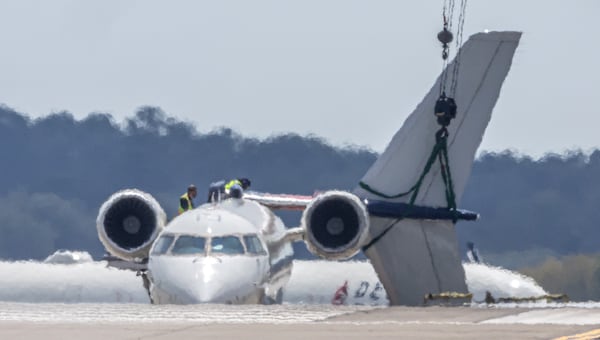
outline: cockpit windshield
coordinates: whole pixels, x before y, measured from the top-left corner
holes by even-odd
[[[211,253],[216,254],[224,254],[233,255],[244,254],[244,248],[240,239],[236,236],[223,236],[221,237],[213,237],[211,240]]]
[[[204,237],[193,235],[185,235],[163,234],[156,241],[151,253],[153,255],[206,255],[208,250],[209,254],[222,255],[242,255],[246,254],[253,255],[263,255],[267,254],[263,244],[256,234],[236,235],[229,235],[210,237]]]
[[[156,242],[152,251],[152,255],[160,255],[165,254],[171,245],[174,238],[174,236],[172,235],[162,235]]]
[[[198,255],[205,255],[205,249],[206,239],[202,237],[182,235],[183,236],[179,236],[172,248],[170,252],[174,255],[185,255],[189,254]]]
[[[249,254],[256,255],[262,255],[266,253],[259,238],[255,235],[244,235],[243,238],[246,245],[247,251]]]

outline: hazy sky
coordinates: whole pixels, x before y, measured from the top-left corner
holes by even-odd
[[[406,117],[429,89],[441,69],[440,48],[435,36],[441,27],[442,1],[353,1],[349,0],[251,1],[162,1],[0,0],[0,102],[35,117],[66,109],[79,118],[98,111],[111,113],[119,121],[144,105],[160,106],[171,115],[193,123],[203,132],[219,126],[231,127],[246,135],[261,137],[283,132],[314,133],[337,145],[348,144],[366,145],[380,152]],[[600,146],[599,64],[600,0],[563,1],[471,0],[467,9],[465,36],[484,30],[521,30],[524,34],[482,146],[484,150],[514,149],[538,157],[545,152],[577,148],[588,149]]]

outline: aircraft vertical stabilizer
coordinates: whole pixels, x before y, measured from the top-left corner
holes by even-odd
[[[449,220],[426,220],[371,217],[370,238],[375,238],[392,225],[387,233],[371,245],[365,251],[384,285],[392,304],[413,305],[422,304],[425,294],[447,292],[467,292],[464,273],[458,249],[454,223]],[[517,32],[492,32],[475,34],[461,48],[460,65],[455,93],[448,96],[454,96],[458,107],[457,114],[448,127],[447,151],[456,202],[460,201],[470,174],[476,150],[479,146],[497,100],[504,80],[508,73],[521,33]],[[440,94],[440,82],[443,77],[439,77],[433,87],[395,135],[385,150],[363,177],[361,183],[367,184],[371,191],[362,186],[355,189],[354,193],[367,199],[393,202],[410,203],[411,194],[395,198],[386,198],[381,195],[390,196],[409,191],[421,176],[436,143],[435,134],[440,128],[433,111]],[[431,169],[424,177],[413,204],[428,207],[447,207],[445,185],[437,158]],[[448,74],[452,75],[457,63],[456,58],[448,67]],[[450,75],[447,80],[449,88],[452,80]]]

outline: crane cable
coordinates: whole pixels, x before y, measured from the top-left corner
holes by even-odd
[[[466,9],[468,0],[460,0],[458,15],[458,20],[456,32],[457,39],[455,41],[456,54],[454,66],[449,76],[448,63],[450,52],[450,43],[454,40],[454,36],[452,32],[455,12],[455,0],[444,0],[442,13],[443,25],[443,29],[437,35],[438,39],[442,44],[442,73],[440,81],[440,97],[446,96],[453,98],[456,96],[460,66],[461,47],[463,40],[464,25],[466,14]],[[450,89],[446,93],[446,87],[450,76]]]
[[[452,28],[452,19],[454,11],[454,0],[444,0],[443,7],[442,15],[443,25],[443,29],[438,34],[438,39],[442,44],[442,72],[440,82],[440,96],[445,93],[445,89],[447,81],[448,73],[447,71],[448,59],[450,52],[450,44],[453,40],[453,36],[451,32]],[[448,7],[449,8],[449,12],[447,16]]]
[[[444,0],[442,18],[443,16],[443,30],[439,32],[438,39],[442,44],[443,49],[442,53],[443,67],[440,82],[440,96],[435,105],[434,112],[441,127],[435,134],[436,143],[416,183],[407,191],[396,194],[389,195],[377,190],[361,180],[359,184],[362,189],[374,195],[388,199],[400,198],[410,194],[409,204],[414,205],[424,178],[430,171],[433,164],[438,160],[440,164],[440,170],[445,189],[445,194],[448,210],[456,212],[457,206],[455,192],[449,165],[447,140],[449,135],[447,127],[452,119],[456,117],[457,106],[453,98],[456,93],[460,63],[460,58],[464,23],[467,4],[467,0],[461,0],[459,12],[456,46],[457,51],[451,79],[450,96],[446,96],[445,90],[448,77],[448,57],[453,36],[451,32],[452,28],[455,5],[455,0]],[[376,243],[401,220],[397,219],[373,239],[361,248],[364,252]],[[455,217],[452,223],[457,223]]]
[[[448,68],[444,67],[441,78],[440,97],[436,103],[434,110],[437,120],[441,127],[435,134],[436,142],[427,162],[416,183],[407,191],[392,195],[388,195],[377,190],[362,181],[358,182],[361,188],[377,196],[388,199],[400,198],[411,194],[409,204],[414,205],[422,183],[425,177],[429,172],[434,162],[439,159],[442,178],[446,187],[445,191],[445,195],[447,199],[447,207],[451,210],[456,210],[456,203],[451,174],[449,166],[447,145],[448,133],[447,127],[456,114],[457,107],[453,97],[447,97],[445,91],[445,86],[448,75]],[[451,32],[455,5],[455,0],[444,0],[442,18],[443,16],[443,30],[438,34],[438,38],[443,45],[442,59],[446,67],[449,54],[449,43],[454,39]],[[452,70],[452,74],[450,91],[451,96],[455,93],[458,82],[458,74],[460,63],[460,46],[462,43],[462,38],[467,0],[461,0],[456,44],[457,48],[457,55],[455,59],[455,65]]]
[[[457,29],[456,51],[455,65],[453,69],[452,82],[450,90],[451,97],[456,97],[456,93],[458,81],[460,67],[461,61],[461,47],[463,40],[464,25],[465,19],[466,14],[467,0],[461,0],[459,12],[458,24]]]

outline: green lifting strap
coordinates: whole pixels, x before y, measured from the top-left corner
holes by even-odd
[[[449,164],[448,157],[447,143],[448,133],[447,128],[443,126],[435,133],[436,142],[425,166],[417,181],[408,191],[393,195],[388,195],[377,190],[371,187],[367,184],[361,181],[359,182],[359,186],[365,190],[377,196],[388,199],[403,197],[412,193],[409,203],[411,206],[415,203],[421,186],[424,179],[437,159],[439,160],[441,173],[445,188],[445,194],[447,202],[447,206],[449,210],[456,211],[457,206]],[[393,223],[383,231],[361,249],[365,251],[382,238],[396,223]],[[452,221],[456,224],[456,218]]]
[[[443,127],[436,132],[436,143],[433,148],[431,153],[423,170],[417,181],[408,191],[393,195],[388,195],[377,190],[362,181],[359,182],[359,186],[365,190],[377,196],[388,199],[392,199],[402,197],[412,193],[409,204],[413,205],[416,200],[421,186],[424,179],[437,159],[439,159],[442,177],[445,185],[445,192],[447,203],[449,209],[456,209],[455,197],[448,159],[447,141],[448,133],[447,128]]]

